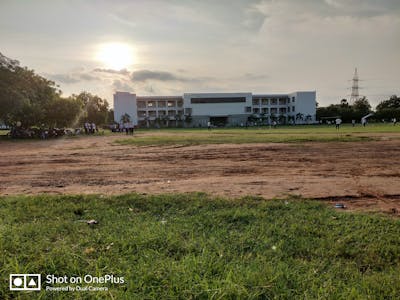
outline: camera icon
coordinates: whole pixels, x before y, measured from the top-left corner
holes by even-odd
[[[41,290],[41,274],[10,274],[10,280],[9,282],[11,291],[37,291]]]

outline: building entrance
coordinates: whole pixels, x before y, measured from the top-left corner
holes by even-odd
[[[226,116],[219,116],[217,117],[210,117],[210,121],[213,126],[221,127],[225,127],[228,122],[228,117]]]

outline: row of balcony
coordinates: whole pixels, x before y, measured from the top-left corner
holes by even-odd
[[[171,107],[179,108],[183,107],[183,100],[138,100],[137,103],[137,107],[140,108],[173,108]],[[275,105],[280,106],[285,106],[290,104],[294,102],[294,99],[284,98],[275,99],[275,98],[270,99],[266,98],[267,99],[252,99],[252,105],[255,106],[271,106]]]
[[[152,100],[150,101],[137,101],[137,107],[140,108],[146,108],[150,109],[159,108],[181,108],[183,105],[183,101],[156,101]]]

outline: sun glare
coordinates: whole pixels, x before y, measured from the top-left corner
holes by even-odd
[[[104,67],[110,69],[116,70],[120,70],[128,67],[133,64],[134,58],[134,53],[133,48],[126,44],[120,43],[107,43],[100,46],[96,56],[96,59],[103,63]]]

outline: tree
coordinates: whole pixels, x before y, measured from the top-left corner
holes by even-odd
[[[371,107],[367,99],[364,97],[356,101],[355,101],[353,105],[349,105],[346,99],[342,99],[339,104],[332,104],[327,107],[318,107],[316,113],[317,119],[327,118],[331,118],[340,117],[343,122],[350,122],[354,119],[360,119],[364,116],[371,112]]]
[[[59,98],[49,104],[46,108],[46,112],[45,117],[47,124],[51,127],[65,127],[77,125],[79,121],[78,117],[81,111],[81,107],[79,102],[72,98],[62,99],[64,98]]]
[[[299,120],[299,121],[303,121],[304,117],[304,114],[300,113],[297,113],[296,116],[296,121]]]
[[[185,114],[185,118],[184,120],[186,124],[186,126],[189,126],[190,125],[192,121],[192,117],[191,114],[187,114],[186,116]]]
[[[35,71],[20,67],[18,62],[14,61],[12,66],[3,63],[7,58],[0,54],[0,119],[9,124],[19,121],[25,126],[29,126],[49,123],[46,117],[49,105],[60,98],[61,92],[56,88],[55,83],[44,78],[34,73]]]
[[[84,113],[81,118],[81,123],[88,121],[93,122],[99,125],[103,125],[108,123],[109,110],[108,109],[109,105],[107,100],[103,99],[96,95],[83,91],[78,95],[72,95],[72,98],[80,102]]]
[[[392,118],[400,119],[400,98],[395,95],[394,95],[389,98],[391,99],[384,100],[379,103],[376,108],[376,112],[375,117],[380,120],[381,119],[394,119]]]
[[[57,87],[54,82],[38,75],[32,70],[20,66],[18,61],[8,59],[0,53],[0,117],[6,124],[11,125],[21,121],[23,127],[38,126],[44,125],[51,127],[63,127],[73,125],[80,113],[80,107],[79,103],[70,98],[61,98],[61,92]]]
[[[355,112],[358,113],[365,115],[371,112],[371,106],[369,103],[369,102],[366,97],[362,97],[362,98],[356,100],[352,106]]]
[[[108,112],[107,121],[109,124],[114,123],[115,123],[114,116],[114,110],[112,109],[111,108]]]
[[[129,114],[125,113],[125,114],[121,116],[120,121],[121,122],[124,124],[127,123],[131,122],[131,118]]]
[[[347,99],[343,99],[340,101],[340,105],[343,107],[349,106]]]
[[[389,98],[391,99],[381,101],[377,106],[376,109],[377,111],[385,109],[396,109],[400,108],[400,97],[398,97],[395,95],[394,95]]]

